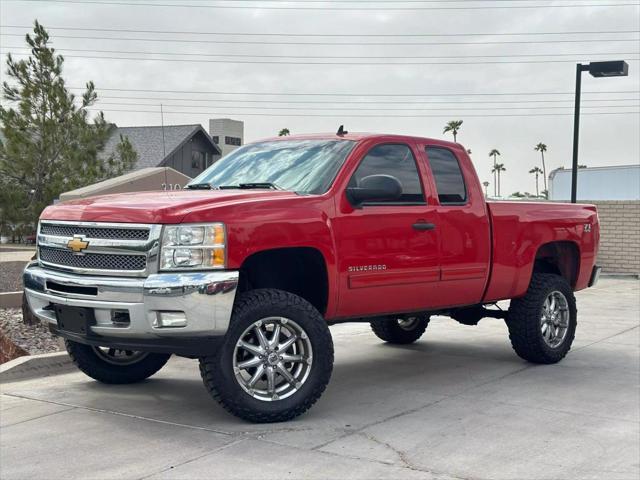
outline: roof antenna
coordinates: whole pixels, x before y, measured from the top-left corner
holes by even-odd
[[[348,131],[344,130],[344,126],[342,125],[341,124],[336,134],[338,136],[345,136],[343,135],[348,134]]]

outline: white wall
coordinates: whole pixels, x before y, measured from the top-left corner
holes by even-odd
[[[577,200],[640,200],[640,165],[633,165],[586,168],[578,170]],[[559,169],[551,172],[549,177],[550,200],[571,200],[571,169]]]

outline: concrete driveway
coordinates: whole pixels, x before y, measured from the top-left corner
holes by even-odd
[[[562,363],[552,366],[527,365],[512,353],[503,321],[486,319],[477,327],[465,327],[445,318],[434,318],[422,340],[412,346],[396,347],[383,344],[369,330],[368,325],[344,325],[332,327],[336,348],[336,362],[332,381],[321,400],[304,416],[287,424],[251,425],[228,415],[205,392],[198,374],[196,361],[175,358],[154,378],[133,386],[105,386],[76,373],[2,385],[0,475],[3,479],[28,478],[260,478],[389,478],[540,479],[577,478],[638,479],[640,475],[639,391],[640,357],[640,282],[633,280],[603,279],[597,288],[578,293],[579,323],[574,348]]]

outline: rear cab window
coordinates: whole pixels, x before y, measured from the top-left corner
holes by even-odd
[[[443,147],[436,147],[426,146],[426,152],[430,168],[435,180],[440,205],[463,205],[467,203],[467,191],[462,171],[458,159],[452,151]]]

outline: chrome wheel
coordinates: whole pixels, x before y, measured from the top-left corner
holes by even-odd
[[[240,336],[233,353],[233,365],[235,377],[240,386],[255,399],[266,401],[274,401],[289,397],[300,389],[309,376],[313,360],[311,343],[305,331],[295,321],[281,317],[269,317],[254,322]]]
[[[416,317],[404,317],[406,318],[401,318],[397,320],[399,326],[403,329],[408,331],[413,330],[416,326],[420,318]]]
[[[553,291],[546,298],[542,308],[540,324],[542,336],[546,344],[550,347],[555,348],[562,344],[566,337],[569,327],[569,313],[568,302],[564,294],[559,291]]]
[[[98,347],[94,346],[92,348],[96,355],[104,361],[110,364],[123,366],[124,365],[130,365],[138,362],[148,356],[148,352],[133,351],[106,347]]]

